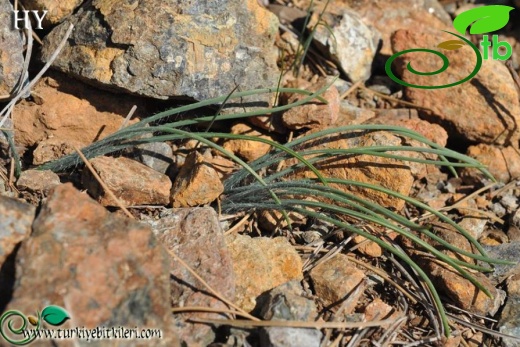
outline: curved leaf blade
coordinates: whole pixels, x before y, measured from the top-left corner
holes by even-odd
[[[460,40],[448,40],[438,44],[437,47],[442,49],[449,50],[456,50],[460,48],[465,45],[464,41]]]
[[[509,20],[509,12],[514,9],[514,7],[501,5],[490,5],[475,8],[462,13],[455,18],[453,24],[456,30],[463,35],[465,34],[467,29],[471,26],[470,30],[470,34],[483,34],[499,30],[507,24]]]
[[[62,324],[68,319],[70,318],[68,312],[64,309],[58,306],[50,305],[52,306],[48,306],[43,310],[41,315],[43,320],[49,324],[53,325],[54,326],[58,326]]]

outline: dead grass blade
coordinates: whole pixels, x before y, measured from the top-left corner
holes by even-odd
[[[275,327],[298,328],[332,329],[361,329],[369,327],[380,327],[387,324],[392,324],[397,320],[405,316],[401,315],[393,319],[380,320],[365,322],[322,322],[320,321],[316,322],[294,321],[266,321],[234,320],[192,319],[188,320],[195,323],[213,324],[218,326],[221,325],[225,325],[244,328],[265,327]]]
[[[79,149],[75,145],[71,145],[83,161],[86,166],[104,190],[121,210],[131,219],[135,219],[134,217],[126,208],[122,203],[105,183],[98,174],[95,170],[92,165]]]

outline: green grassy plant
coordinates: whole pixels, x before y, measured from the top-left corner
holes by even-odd
[[[316,23],[312,27],[307,37],[305,38],[303,33],[306,29],[312,16],[312,12],[314,3],[314,0],[311,0],[307,12],[302,28],[302,33],[297,33],[299,39],[299,43],[296,54],[295,59],[292,65],[294,75],[298,77],[299,75],[305,59],[308,53],[314,39],[315,34],[320,26],[324,27],[331,35],[333,39],[334,44],[337,44],[331,27],[327,23],[322,20],[322,18],[325,13],[328,6],[329,6],[330,0],[327,0],[322,10],[319,14]]]
[[[485,293],[491,295],[467,269],[490,272],[490,268],[445,255],[419,237],[420,233],[434,240],[455,253],[490,264],[505,263],[489,258],[476,240],[447,216],[414,199],[378,185],[323,176],[315,166],[322,160],[333,160],[346,155],[358,155],[362,154],[448,167],[452,170],[456,167],[475,167],[488,177],[493,178],[484,167],[474,159],[442,147],[405,128],[382,125],[360,125],[332,128],[306,135],[285,144],[253,136],[215,132],[196,132],[184,130],[186,126],[207,122],[238,119],[285,110],[318,98],[328,85],[314,93],[286,88],[257,90],[237,93],[165,111],[122,129],[108,137],[82,149],[85,156],[91,158],[145,143],[194,139],[237,162],[242,168],[225,181],[225,197],[222,202],[222,209],[228,213],[252,210],[278,210],[288,219],[286,211],[291,211],[331,223],[340,229],[364,236],[400,259],[414,270],[425,283],[432,295],[445,335],[449,334],[448,318],[436,289],[426,273],[402,250],[352,224],[345,222],[345,216],[390,229],[409,239],[420,248],[447,264]],[[430,212],[440,220],[453,226],[475,246],[479,254],[467,252],[442,240],[425,227],[410,220],[387,208],[355,195],[336,188],[337,185],[353,186],[378,191],[403,200],[408,204]],[[165,121],[170,116],[232,99],[255,94],[275,92],[298,93],[305,95],[300,101],[287,105],[241,113],[205,116],[171,122]],[[420,142],[425,147],[397,146],[378,146],[341,149],[305,149],[303,145],[335,135],[373,131],[385,131]],[[250,163],[245,162],[212,140],[217,139],[236,139],[266,143],[272,146],[270,153]],[[38,168],[61,171],[80,164],[81,160],[77,154],[72,154],[55,161],[44,164]],[[394,154],[398,151],[402,153],[408,151],[435,154],[439,159],[423,159]],[[287,179],[292,173],[303,168],[312,172],[317,176],[313,179]],[[290,159],[297,160],[296,164],[278,171],[272,170],[282,162]],[[318,197],[317,201],[305,200],[307,196]],[[152,133],[151,137],[141,136]],[[259,172],[267,172],[263,177]]]

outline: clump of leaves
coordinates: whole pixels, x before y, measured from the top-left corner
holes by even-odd
[[[412,131],[401,127],[381,125],[360,125],[332,128],[306,135],[284,144],[262,138],[245,135],[214,132],[196,132],[184,130],[186,126],[215,121],[232,120],[282,111],[318,98],[322,101],[319,96],[329,86],[326,86],[314,93],[291,88],[262,89],[236,93],[165,111],[122,129],[110,136],[82,149],[85,156],[91,158],[145,143],[194,139],[237,162],[242,168],[225,181],[225,197],[222,201],[222,209],[226,212],[257,210],[279,210],[289,221],[287,212],[291,211],[328,222],[340,229],[364,236],[398,258],[415,271],[430,291],[445,334],[450,331],[444,307],[436,289],[426,273],[400,248],[346,221],[345,216],[395,231],[438,259],[447,264],[487,294],[491,295],[467,269],[490,271],[491,267],[486,267],[443,254],[419,237],[418,233],[425,235],[453,252],[491,265],[505,262],[489,258],[477,241],[455,222],[440,212],[412,198],[378,185],[343,179],[324,177],[316,167],[316,163],[323,160],[333,161],[346,155],[369,155],[447,167],[454,173],[456,167],[475,167],[491,179],[492,177],[481,164],[471,158],[440,146]],[[429,212],[440,220],[453,226],[475,246],[479,254],[470,253],[446,242],[421,225],[416,223],[385,207],[334,187],[334,185],[354,186],[381,192],[400,199],[411,205]],[[169,122],[165,120],[170,117],[192,110],[255,94],[280,92],[305,94],[304,98],[292,104],[247,112],[222,115],[211,115]],[[387,131],[422,143],[424,147],[398,146],[376,146],[341,149],[303,149],[305,144],[336,134],[360,132]],[[236,139],[266,143],[272,146],[271,152],[248,164],[215,142],[214,138],[223,139]],[[81,160],[77,154],[72,154],[55,161],[44,164],[38,168],[59,171],[81,164]],[[296,171],[303,168],[314,172],[315,179],[287,179]],[[404,156],[397,152],[416,152],[434,154],[439,158],[435,160]],[[288,159],[297,160],[296,164],[278,171],[272,169]],[[317,198],[309,201],[306,196]]]

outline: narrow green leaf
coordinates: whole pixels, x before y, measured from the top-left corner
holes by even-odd
[[[165,111],[144,119],[139,122],[122,129],[111,135],[82,149],[83,154],[89,159],[98,156],[106,154],[129,147],[122,144],[123,142],[152,132],[146,125],[153,122],[157,122],[165,118],[178,114],[206,106],[213,105],[226,100],[226,96],[199,102]],[[230,98],[238,98],[257,94],[278,92],[295,93],[302,94],[307,96],[291,104],[241,113],[222,115],[218,115],[217,121],[231,120],[284,111],[293,107],[304,104],[314,99],[318,99],[321,102],[328,103],[320,95],[332,85],[337,78],[337,76],[332,82],[313,93],[308,91],[291,88],[282,88],[276,89],[272,88],[252,90],[243,92],[233,93]],[[77,153],[72,153],[54,161],[48,162],[38,167],[38,170],[43,170],[62,171],[73,166],[78,165],[82,162]],[[215,116],[211,115],[164,124],[161,126],[167,126],[173,128],[178,128],[205,122],[210,122]]]

